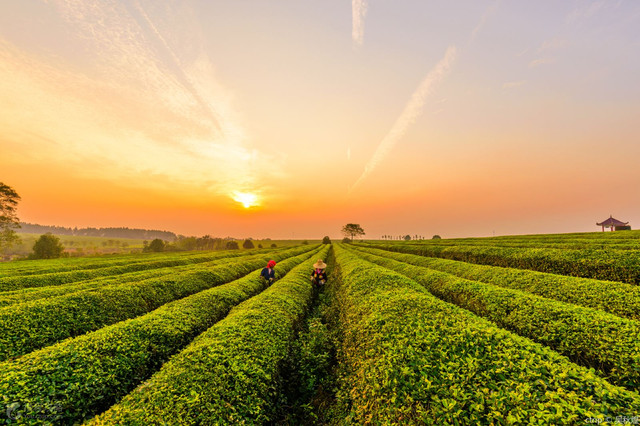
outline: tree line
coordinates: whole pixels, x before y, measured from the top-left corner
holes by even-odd
[[[383,240],[403,240],[407,241],[414,240],[422,240],[426,239],[424,236],[416,234],[415,235],[411,235],[407,234],[408,235],[382,235],[381,238]],[[440,239],[442,238],[438,235],[434,235],[431,239]]]
[[[239,242],[234,239],[228,238],[213,238],[208,235],[201,237],[191,237],[179,236],[175,242],[171,243],[167,243],[160,239],[155,239],[151,242],[147,241],[143,241],[143,252],[187,251],[202,250],[236,250],[240,248]],[[266,240],[264,247],[262,243],[254,244],[253,239],[246,239],[242,244],[242,248],[247,249],[260,248],[275,248],[278,246],[274,243],[268,244]],[[303,244],[308,244],[308,242],[303,242]]]
[[[345,237],[344,242],[349,242],[353,241],[357,237],[361,237],[365,235],[365,230],[358,224],[351,223],[344,225],[341,231]],[[414,240],[423,240],[426,238],[424,236],[416,234],[412,235],[407,234],[405,235],[388,235],[386,234],[381,236],[381,240],[403,240],[407,241]],[[440,235],[434,235],[431,239],[441,239]]]
[[[57,226],[49,226],[19,222],[22,233],[44,234],[49,233],[56,235],[83,236],[118,238],[139,239],[145,240],[160,239],[167,241],[174,241],[179,237],[174,233],[169,231],[155,230],[150,230],[137,228],[119,227],[93,228],[95,227],[78,228],[76,227],[72,228]]]

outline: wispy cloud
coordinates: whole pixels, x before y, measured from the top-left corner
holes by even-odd
[[[583,2],[577,7],[572,10],[567,16],[565,20],[567,24],[576,24],[582,21],[587,20],[598,13],[602,9],[609,3],[605,0],[599,0],[597,1],[593,1]]]
[[[545,41],[538,47],[537,51],[538,55],[547,51],[552,51],[562,49],[569,46],[569,41],[565,39],[556,37]]]
[[[39,136],[29,140],[38,144],[44,158],[50,156],[95,165],[81,172],[96,177],[119,178],[123,181],[135,181],[137,176],[162,176],[173,182],[208,189],[213,193],[229,196],[234,191],[258,191],[267,177],[282,176],[280,158],[257,151],[251,146],[241,116],[233,105],[231,92],[217,80],[212,62],[205,54],[197,35],[197,21],[188,7],[178,2],[158,9],[154,3],[133,2],[52,0],[61,18],[65,21],[77,47],[91,53],[86,57],[92,66],[75,65],[72,57],[54,60],[50,54],[32,54],[0,40],[0,102],[6,105],[11,98],[13,106],[0,124],[15,133],[30,132]],[[267,171],[257,165],[266,159],[273,165]],[[154,182],[138,179],[150,185]],[[57,142],[55,147],[46,140]]]
[[[479,33],[485,25],[487,20],[495,13],[499,6],[502,0],[495,0],[487,9],[481,17],[479,22],[473,30],[471,34],[470,41],[473,42],[477,37]]]
[[[198,83],[185,71],[183,62],[166,40],[164,35],[160,32],[139,1],[134,1],[133,6],[142,18],[142,22],[138,21],[143,29],[146,27],[151,36],[155,38],[164,48],[167,53],[175,71],[176,76],[179,80],[185,90],[192,95],[194,99],[202,108],[205,113],[211,118],[213,123],[218,124],[219,118],[216,113],[214,106],[206,101],[196,87]]]
[[[506,82],[502,85],[503,90],[504,89],[510,89],[519,87],[525,84],[527,82],[523,80],[524,81]]]
[[[541,59],[536,59],[531,61],[529,64],[529,68],[533,68],[546,64],[553,63],[553,59],[549,58],[539,58]]]
[[[394,125],[378,146],[372,157],[366,165],[364,171],[350,190],[355,190],[375,169],[385,158],[397,143],[404,135],[409,127],[417,118],[422,113],[424,105],[428,96],[432,91],[436,84],[440,82],[446,75],[449,71],[456,57],[456,50],[455,46],[451,46],[447,50],[444,56],[423,80],[408,102],[400,116],[395,121]]]
[[[555,37],[544,41],[535,51],[537,57],[539,58],[534,59],[529,62],[529,68],[535,68],[541,65],[548,64],[555,62],[554,55],[558,51],[567,47],[571,44],[566,38]]]
[[[352,39],[356,46],[359,46],[363,44],[364,36],[364,19],[366,15],[367,11],[367,0],[352,0]]]

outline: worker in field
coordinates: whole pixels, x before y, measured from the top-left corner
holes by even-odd
[[[267,285],[271,285],[274,281],[275,279],[275,274],[274,267],[276,266],[276,262],[274,260],[270,260],[265,268],[261,271],[261,274],[262,280],[263,278]]]
[[[326,267],[327,266],[322,259],[318,259],[318,260],[313,266],[314,269],[311,275],[311,280],[312,284],[316,287],[321,287],[325,284],[327,280]]]

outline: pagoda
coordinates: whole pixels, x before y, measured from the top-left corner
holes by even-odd
[[[626,226],[630,222],[622,222],[614,218],[610,215],[610,217],[602,222],[598,223],[595,225],[602,226],[602,230],[604,233],[604,228],[606,227],[611,228],[611,231],[614,231],[616,227]]]

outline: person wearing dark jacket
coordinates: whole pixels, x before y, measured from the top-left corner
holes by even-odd
[[[314,269],[311,275],[311,280],[312,284],[318,287],[322,286],[326,283],[327,279],[327,275],[325,270],[327,265],[321,260],[323,259],[319,259],[313,266]]]
[[[273,283],[275,279],[275,273],[274,268],[276,264],[275,260],[270,260],[268,263],[267,267],[263,268],[261,272],[261,276],[264,281],[269,285]]]

